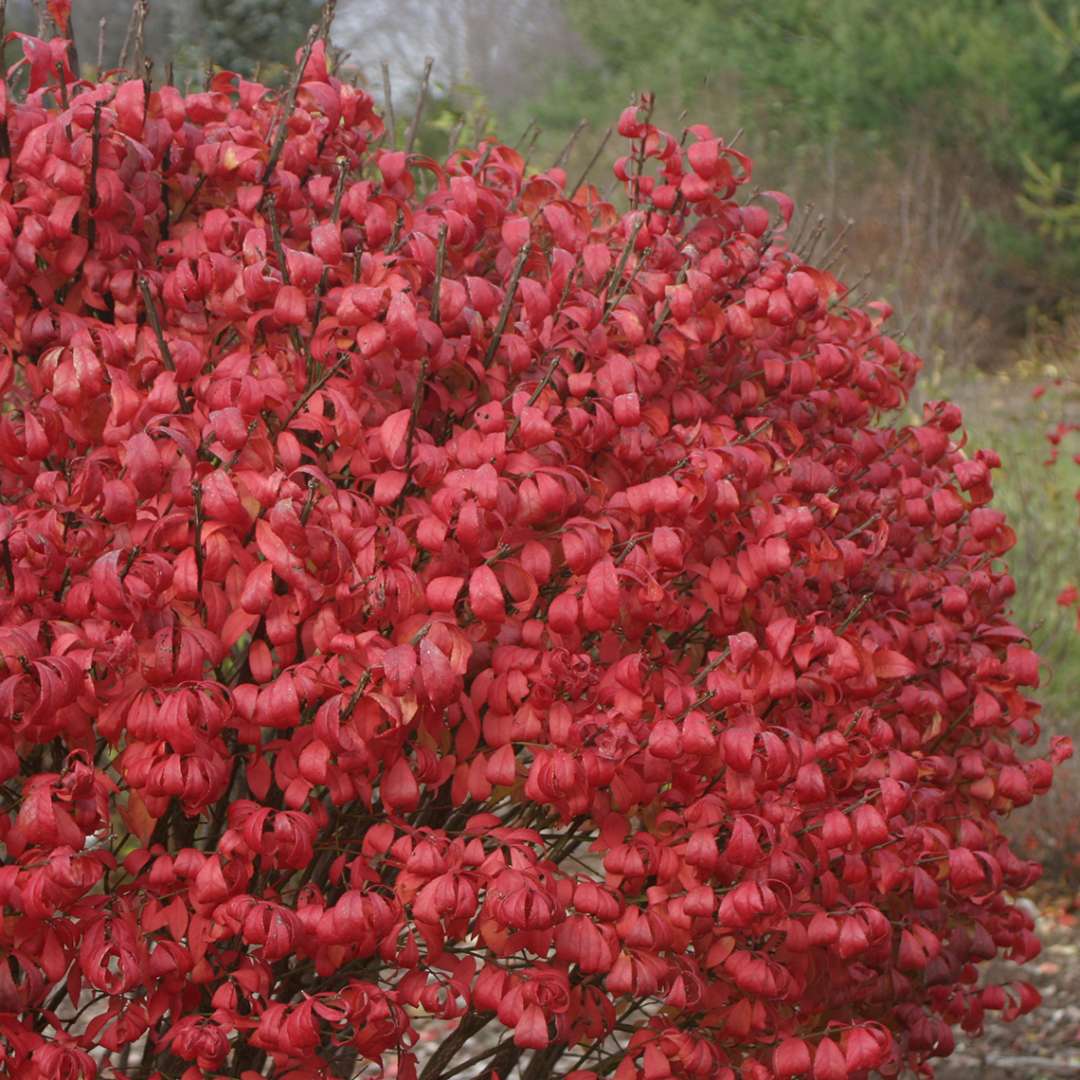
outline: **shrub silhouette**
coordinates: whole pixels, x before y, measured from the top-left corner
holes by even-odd
[[[1038,659],[1005,614],[1013,584],[1000,563],[1013,534],[990,502],[993,452],[966,453],[958,409],[938,402],[918,427],[889,426],[920,365],[884,332],[885,305],[851,306],[844,285],[788,248],[789,199],[745,199],[751,162],[700,125],[680,140],[648,123],[648,102],[621,117],[625,211],[555,169],[532,175],[515,151],[492,141],[439,162],[385,147],[370,96],[328,73],[323,42],[312,36],[298,60],[298,80],[281,96],[225,72],[196,94],[116,76],[76,81],[62,42],[20,38],[24,58],[9,75],[0,134],[11,150],[0,175],[0,663],[0,840],[0,1062],[17,1077],[346,1077],[385,1065],[387,1076],[762,1077],[889,1075],[951,1050],[951,1023],[976,1031],[987,1009],[1017,1015],[1038,998],[1026,984],[979,986],[976,964],[1001,953],[1027,960],[1039,949],[1030,918],[1008,900],[1040,872],[1009,849],[997,819],[1050,786],[1051,761],[1017,755],[1036,741]]]

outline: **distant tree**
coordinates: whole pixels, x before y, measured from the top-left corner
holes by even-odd
[[[290,65],[310,26],[318,21],[320,5],[312,0],[194,0],[193,7],[196,18],[196,29],[203,51],[217,66],[250,76],[258,65],[265,69]]]
[[[1043,233],[1062,243],[1075,242],[1080,236],[1080,131],[1077,138],[1069,142],[1061,157],[1040,161],[1027,154],[1023,156],[1025,175],[1020,205],[1041,227]],[[1080,3],[1071,2],[1057,16],[1040,0],[1033,0],[1033,8],[1043,34],[1050,44],[1054,60],[1053,70],[1059,80],[1061,104],[1080,114]]]

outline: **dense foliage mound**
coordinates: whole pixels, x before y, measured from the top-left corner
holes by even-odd
[[[790,201],[748,202],[749,161],[701,125],[673,138],[632,107],[621,118],[627,210],[492,141],[439,162],[387,148],[369,95],[328,74],[323,43],[312,36],[286,94],[223,73],[191,95],[113,74],[94,84],[73,78],[62,43],[24,38],[4,95],[0,173],[0,841],[0,1073],[17,1078],[491,1077],[865,1077],[950,1052],[952,1023],[977,1031],[988,1008],[1014,1015],[1035,1003],[1026,985],[979,986],[978,961],[1038,952],[1030,918],[1009,901],[1040,872],[1009,849],[997,820],[1050,785],[1051,762],[1016,756],[1036,739],[1038,660],[1005,613],[1014,585],[999,561],[1013,535],[990,501],[993,452],[966,453],[958,409],[935,403],[916,427],[889,426],[920,365],[884,332],[885,306],[849,307],[844,286],[785,246]]]

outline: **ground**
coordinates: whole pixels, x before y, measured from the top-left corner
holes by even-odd
[[[1059,1080],[1063,1077],[1080,1078],[1080,912],[1076,903],[1037,897],[1039,911],[1037,916],[1038,932],[1043,944],[1043,953],[1023,968],[1002,961],[988,966],[998,979],[1024,978],[1038,987],[1044,1003],[1030,1014],[1010,1023],[990,1022],[982,1036],[970,1040],[959,1033],[955,1054],[935,1067],[939,1080]]]

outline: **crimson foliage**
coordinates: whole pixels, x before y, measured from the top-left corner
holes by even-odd
[[[1037,954],[1031,919],[1009,901],[1040,872],[1011,851],[996,822],[1051,784],[1051,762],[1016,756],[1036,739],[1038,660],[1005,613],[1014,586],[999,561],[1013,535],[990,501],[993,452],[966,453],[958,409],[935,403],[916,427],[889,426],[920,364],[883,332],[886,306],[852,307],[832,274],[805,264],[783,242],[792,204],[773,192],[778,214],[743,198],[751,162],[699,125],[681,143],[631,108],[621,118],[627,212],[493,141],[440,162],[387,149],[369,95],[329,75],[321,41],[304,50],[297,87],[279,96],[225,72],[191,95],[113,74],[94,84],[72,78],[62,43],[19,38],[25,57],[8,74],[0,134],[11,150],[0,166],[0,791],[0,1069],[17,1078],[471,1076],[859,1078],[950,1052],[953,1022],[977,1031],[988,1008],[1014,1017],[1037,1000],[1028,985],[978,986],[978,961]]]

